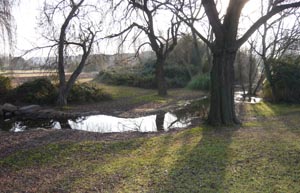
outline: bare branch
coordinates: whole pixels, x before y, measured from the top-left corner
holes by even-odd
[[[223,33],[224,31],[221,22],[219,18],[217,8],[216,10],[216,5],[214,1],[215,0],[202,0],[202,3],[205,10],[207,16],[209,20],[209,22],[212,27],[212,29],[215,35],[218,39],[223,39],[224,34]]]
[[[295,2],[297,3],[293,3],[281,5],[277,5],[272,8],[270,12],[269,12],[265,15],[258,19],[247,31],[237,42],[237,46],[239,47],[245,42],[246,42],[249,37],[262,25],[272,17],[282,11],[286,9],[300,7],[300,2]]]

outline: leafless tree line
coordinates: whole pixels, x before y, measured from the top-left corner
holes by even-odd
[[[40,27],[44,30],[43,36],[50,44],[39,48],[49,48],[57,57],[57,66],[60,83],[60,88],[58,104],[65,105],[68,93],[73,84],[87,62],[88,57],[99,45],[101,48],[101,41],[112,38],[121,37],[121,45],[139,43],[137,47],[137,53],[146,45],[156,54],[156,77],[159,95],[167,95],[167,87],[164,75],[164,66],[167,58],[176,46],[182,34],[190,32],[195,41],[199,39],[206,44],[212,66],[211,71],[211,83],[209,123],[216,125],[239,124],[235,111],[234,98],[234,65],[239,48],[249,41],[250,53],[260,57],[263,64],[262,73],[249,71],[249,82],[252,82],[254,74],[264,74],[270,82],[268,60],[273,57],[278,57],[287,52],[291,45],[297,41],[299,35],[298,30],[299,23],[296,22],[293,26],[285,25],[284,19],[293,15],[297,15],[299,11],[300,1],[296,0],[285,1],[281,0],[261,0],[261,15],[249,24],[247,29],[241,30],[240,25],[245,5],[252,0],[230,0],[225,10],[220,0],[125,0],[115,0],[111,1],[105,0],[56,0],[54,1],[45,1]],[[81,52],[82,58],[70,79],[66,81],[64,69],[66,55]],[[5,22],[9,17],[3,19],[0,15],[1,26],[8,29]],[[255,41],[248,40],[255,34],[259,38]],[[253,89],[251,84],[247,92],[251,93]],[[194,48],[199,49],[196,42]],[[253,60],[248,63],[252,65]]]

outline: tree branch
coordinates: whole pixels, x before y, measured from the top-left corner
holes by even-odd
[[[273,16],[282,11],[286,9],[300,7],[300,2],[295,2],[297,3],[286,4],[273,7],[270,12],[263,16],[254,23],[247,31],[237,42],[237,46],[239,47],[244,43],[245,43],[250,36],[262,25],[267,21]]]
[[[202,0],[202,3],[209,21],[209,22],[212,27],[212,29],[217,39],[223,39],[224,35],[223,31],[224,33],[223,27],[219,18],[217,9],[214,0]]]

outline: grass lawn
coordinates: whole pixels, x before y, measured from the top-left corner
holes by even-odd
[[[245,108],[244,122],[243,126],[234,128],[212,128],[205,126],[150,137],[108,142],[98,141],[75,141],[55,142],[36,148],[21,150],[0,158],[0,190],[4,192],[120,192],[176,192],[180,193],[205,192],[250,192],[300,192],[300,105],[273,105],[265,103],[255,105],[247,104]]]

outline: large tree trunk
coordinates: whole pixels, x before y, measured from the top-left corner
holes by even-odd
[[[60,85],[59,90],[57,102],[57,105],[62,106],[68,105],[67,104],[67,94],[65,92],[65,86]]]
[[[167,84],[164,73],[164,61],[158,58],[157,60],[156,67],[156,80],[158,91],[158,95],[161,96],[166,96],[167,94]]]
[[[224,51],[220,53],[213,53],[213,65],[211,73],[211,93],[210,110],[209,114],[208,119],[209,124],[214,125],[228,125],[240,123],[239,122],[236,117],[235,111],[234,98],[234,63],[236,54],[236,50],[232,52]]]

